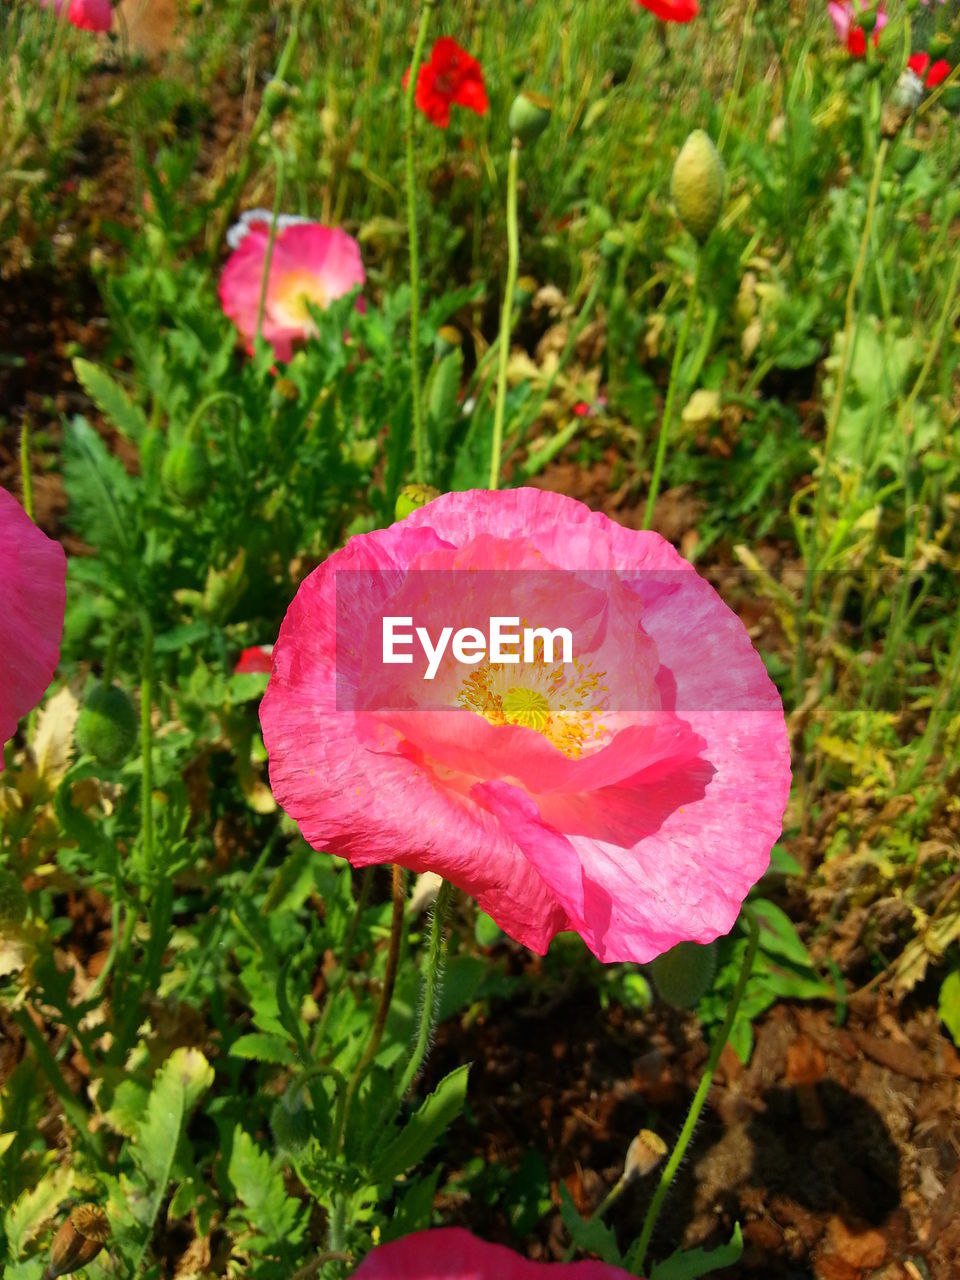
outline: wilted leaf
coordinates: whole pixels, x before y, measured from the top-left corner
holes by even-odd
[[[74,734],[79,711],[78,701],[69,688],[65,686],[47,702],[38,715],[36,731],[31,745],[39,777],[53,790],[60,782],[68,769],[74,751]]]

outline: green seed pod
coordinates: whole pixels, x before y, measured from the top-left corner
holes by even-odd
[[[162,481],[170,495],[186,508],[193,508],[199,505],[209,490],[211,471],[205,450],[199,441],[187,440],[171,448],[164,459],[162,470]]]
[[[124,763],[129,756],[136,742],[139,730],[139,717],[130,698],[117,684],[106,686],[100,683],[91,693],[77,720],[76,739],[79,750],[91,756],[104,767],[115,768]]]
[[[941,31],[933,33],[928,42],[928,52],[933,60],[943,57],[950,51],[953,42],[950,34],[945,31]]]
[[[276,118],[285,110],[290,100],[290,94],[288,86],[281,81],[272,78],[264,88],[262,100],[263,105],[271,117]]]
[[[941,94],[940,101],[943,107],[948,111],[955,114],[960,113],[960,84],[954,83],[944,88]]]
[[[511,105],[508,123],[512,134],[526,144],[531,144],[544,132],[550,121],[552,109],[552,103],[550,99],[539,93],[528,91],[521,91]]]
[[[59,1229],[51,1245],[50,1262],[43,1274],[43,1280],[52,1280],[56,1277],[71,1274],[85,1266],[99,1254],[109,1237],[109,1222],[103,1210],[96,1205],[84,1204],[75,1209]]]
[[[397,498],[395,506],[395,519],[399,521],[406,518],[415,510],[426,505],[440,495],[440,491],[432,486],[424,484],[409,484],[402,488]]]
[[[896,146],[893,152],[892,159],[894,170],[901,177],[906,177],[915,167],[921,156],[921,152],[916,148],[906,143],[901,140]]]
[[[26,917],[28,902],[27,895],[19,878],[7,868],[0,866],[0,936],[6,930],[13,930],[22,925]]]
[[[708,990],[715,974],[716,966],[715,948],[712,944],[702,945],[691,942],[682,942],[654,960],[649,967],[659,995],[667,1003],[676,1008],[683,1009],[692,1008]]]
[[[878,15],[876,11],[868,11],[860,14],[857,19],[857,23],[863,30],[868,35],[872,34],[877,25],[878,19]]]
[[[725,172],[722,160],[713,142],[703,130],[695,130],[687,139],[676,158],[671,177],[671,195],[682,224],[700,244],[704,243],[716,225],[723,205],[725,182]]]

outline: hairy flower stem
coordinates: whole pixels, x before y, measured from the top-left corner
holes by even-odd
[[[276,171],[276,186],[267,246],[262,273],[256,327],[256,339],[262,338],[262,328],[268,290],[270,271],[275,244],[278,220],[282,206],[285,182],[285,164],[282,150],[274,145],[273,149]]]
[[[30,454],[30,431],[28,422],[25,418],[21,431],[20,448],[21,480],[24,511],[30,519],[34,521],[34,504],[32,474]]]
[[[150,888],[154,872],[155,848],[152,801],[153,782],[152,771],[152,726],[151,722],[153,673],[153,629],[149,618],[144,611],[141,616],[143,648],[141,663],[140,718],[142,764],[141,815],[142,850],[145,876]]]
[[[683,322],[674,353],[651,480],[644,517],[643,530],[649,530],[659,489],[682,363],[691,328],[693,313],[701,279],[702,252],[698,247],[694,280],[689,293]]]
[[[347,1087],[334,1149],[338,1150],[346,1130],[351,1103],[366,1072],[374,1060],[380,1048],[396,982],[403,932],[403,920],[407,883],[405,870],[396,863],[392,868],[392,885],[393,903],[390,939],[382,988],[374,1023],[368,1043]]]
[[[866,267],[878,194],[889,143],[884,138],[877,151],[857,260],[847,289],[841,362],[826,428],[820,477],[815,499],[811,534],[806,547],[806,572],[797,630],[798,636],[794,667],[794,693],[797,704],[803,701],[803,685],[806,674],[806,630],[803,624],[809,614],[813,598],[815,577],[826,505],[826,495],[837,431],[845,400],[847,384],[852,366],[860,315],[856,306],[857,292]]]
[[[518,161],[521,142],[515,136],[512,143],[509,159],[507,193],[507,233],[508,263],[499,334],[499,358],[489,484],[488,488],[495,491],[498,487],[503,443],[504,419],[513,302],[518,273],[519,251],[519,240],[517,206]]]
[[[436,0],[424,0],[413,55],[405,97],[405,147],[407,210],[410,274],[410,358],[413,425],[415,460],[415,476],[417,483],[425,483],[427,478],[426,447],[419,354],[420,328],[420,278],[414,152],[415,94],[430,19]]]
[[[233,168],[220,194],[221,199],[227,189],[231,193],[220,207],[218,216],[208,223],[207,250],[207,259],[211,264],[215,259],[227,228],[252,168],[254,148],[271,123],[272,117],[266,103],[262,104],[245,144],[242,156]],[[290,30],[275,70],[274,78],[280,82],[284,79],[290,68],[299,40],[299,21],[303,3],[299,1],[293,5]]]
[[[649,1245],[664,1200],[689,1144],[712,1083],[721,1054],[728,1040],[748,981],[751,974],[759,942],[759,927],[755,916],[749,908],[745,908],[743,914],[749,928],[749,936],[738,980],[729,1004],[724,1022],[712,1045],[706,1066],[677,1142],[663,1171],[645,1217],[636,1252],[634,1271],[639,1275],[643,1270]]]
[[[451,884],[444,880],[440,887],[434,907],[431,924],[431,930],[423,982],[423,990],[417,1034],[412,1054],[404,1070],[399,1087],[399,1098],[404,1097],[415,1079],[425,1057],[436,1020],[438,997],[441,985],[445,950],[444,941],[444,922],[451,890]]]

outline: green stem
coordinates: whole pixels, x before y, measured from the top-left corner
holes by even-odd
[[[670,374],[668,389],[659,434],[652,477],[646,506],[643,529],[648,530],[651,525],[655,504],[657,499],[682,362],[692,323],[692,318],[701,277],[702,253],[698,246],[694,280],[688,295],[687,305],[681,330],[674,353]]]
[[[141,693],[140,716],[142,764],[141,821],[143,860],[146,881],[151,881],[154,870],[154,833],[152,799],[153,784],[152,767],[152,725],[151,721],[153,676],[153,627],[145,611],[141,617],[143,637],[143,649],[141,667]]]
[[[415,457],[415,478],[418,483],[425,483],[427,475],[426,458],[426,446],[420,378],[419,343],[420,300],[419,257],[414,152],[415,94],[430,18],[436,0],[424,0],[405,96],[405,150],[407,209],[410,275],[411,385]]]
[[[256,326],[256,338],[260,339],[262,335],[262,326],[268,290],[270,271],[276,238],[277,224],[282,204],[285,182],[285,164],[282,150],[274,145],[274,156],[277,175],[272,216],[262,274]]]
[[[32,1048],[39,1065],[60,1102],[65,1115],[77,1131],[79,1137],[91,1153],[99,1160],[104,1154],[100,1135],[89,1132],[87,1113],[70,1090],[42,1034],[36,1026],[28,1010],[24,1009],[14,1015],[25,1038]]]
[[[34,520],[34,504],[32,474],[30,454],[30,431],[28,422],[25,418],[21,431],[20,450],[21,476],[24,509],[29,519]]]
[[[444,956],[444,920],[451,891],[451,884],[445,879],[439,889],[432,916],[431,929],[423,981],[423,992],[418,1029],[413,1051],[402,1074],[398,1096],[404,1097],[415,1079],[423,1062],[435,1024],[437,1001],[442,979]]]
[[[815,499],[807,569],[799,619],[808,618],[811,608],[821,532],[825,511],[826,493],[829,486],[829,474],[839,421],[843,410],[848,379],[852,366],[860,315],[856,305],[857,291],[866,266],[878,194],[889,143],[885,138],[877,151],[857,260],[851,277],[846,296],[842,357],[835,390],[826,427],[820,480]],[[798,637],[794,668],[794,687],[797,704],[802,701],[802,688],[805,677],[806,639],[804,626],[798,626]]]
[[[743,915],[749,927],[749,937],[738,980],[730,1001],[724,1022],[711,1047],[707,1063],[679,1137],[661,1176],[645,1217],[637,1248],[635,1273],[642,1273],[649,1244],[664,1200],[687,1149],[711,1086],[721,1054],[728,1040],[748,981],[751,974],[759,942],[759,927],[755,916],[749,908],[745,908]]]
[[[507,230],[508,264],[500,327],[498,372],[490,472],[488,488],[495,491],[498,487],[503,441],[504,418],[513,302],[518,272],[519,252],[519,241],[517,207],[518,161],[521,142],[515,137],[512,143],[509,159],[507,193]]]
[[[394,863],[392,870],[392,889],[393,901],[390,938],[384,977],[378,1007],[370,1037],[364,1052],[349,1082],[340,1116],[339,1128],[333,1148],[334,1152],[338,1150],[346,1130],[352,1100],[367,1070],[375,1059],[380,1047],[393,995],[398,968],[403,928],[403,917],[406,898],[406,875],[403,868]]]
[[[725,112],[717,145],[718,152],[722,155],[732,120],[733,110],[739,98],[741,89],[749,43],[752,30],[751,24],[756,0],[750,0],[744,20],[744,24],[732,93]]]

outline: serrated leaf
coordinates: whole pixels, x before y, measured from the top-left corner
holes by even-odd
[[[73,368],[78,380],[99,409],[128,441],[139,442],[147,428],[147,421],[142,411],[129,397],[120,385],[102,368],[80,357],[73,359]]]
[[[565,1184],[559,1183],[561,1217],[574,1243],[588,1253],[597,1255],[605,1262],[612,1266],[620,1266],[622,1261],[613,1231],[598,1218],[584,1219],[577,1209]]]
[[[738,1222],[728,1244],[711,1250],[697,1248],[690,1250],[678,1250],[653,1268],[649,1280],[694,1280],[735,1264],[743,1253],[742,1233]]]
[[[4,1219],[4,1226],[9,1246],[15,1256],[20,1254],[25,1246],[38,1236],[57,1212],[60,1203],[68,1197],[74,1183],[74,1170],[68,1166],[62,1166],[45,1175],[36,1187],[20,1195],[6,1213]]]
[[[261,1033],[249,1033],[238,1038],[230,1047],[231,1056],[278,1065],[295,1065],[298,1061],[297,1054],[287,1041],[278,1036]]]
[[[300,1212],[299,1204],[285,1193],[282,1171],[275,1167],[269,1155],[260,1149],[251,1137],[239,1125],[234,1132],[233,1148],[228,1168],[228,1176],[240,1199],[246,1207],[251,1224],[269,1241],[289,1240],[295,1229]]]
[[[74,733],[79,712],[79,703],[69,688],[65,686],[47,702],[38,715],[36,728],[31,745],[39,777],[52,789],[60,783],[71,762],[74,746]]]
[[[462,1108],[466,1093],[469,1064],[463,1064],[445,1077],[414,1114],[397,1137],[380,1154],[371,1167],[371,1180],[379,1184],[392,1181],[421,1160],[430,1150]]]
[[[435,1167],[427,1177],[417,1181],[406,1191],[393,1211],[381,1237],[384,1244],[388,1242],[430,1227],[435,1196],[441,1168]]]
[[[136,527],[135,510],[137,487],[119,460],[111,454],[98,434],[84,418],[75,417],[64,432],[64,483],[68,496],[71,521],[87,542],[102,551],[112,551],[125,565],[132,564],[131,533]]]

